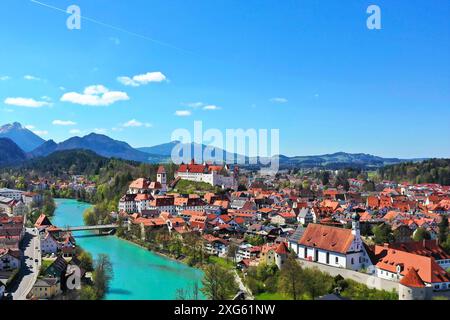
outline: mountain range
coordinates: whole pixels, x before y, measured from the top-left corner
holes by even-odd
[[[41,145],[46,141],[28,129],[24,127],[18,122],[13,122],[15,123],[5,125],[0,127],[0,138],[8,138],[15,142],[20,148],[26,152],[30,152]]]
[[[134,148],[126,142],[115,140],[105,135],[92,133],[83,137],[73,137],[59,143],[52,140],[45,141],[17,122],[0,127],[0,141],[0,165],[7,165],[23,161],[29,158],[44,157],[58,151],[81,149],[90,150],[103,157],[114,158],[150,163],[166,163],[171,161],[171,153],[176,146],[190,150],[192,156],[195,150],[202,150],[202,155],[206,148],[210,149],[212,158],[219,153],[223,153],[224,159],[237,159],[238,155],[220,149],[197,144],[181,144],[176,141],[145,148]],[[410,161],[420,161],[425,159],[410,159],[384,158],[367,154],[351,154],[342,152],[332,154],[309,156],[298,156],[290,157],[282,155],[275,156],[279,160],[280,168],[313,168],[318,167],[322,168],[337,169],[346,167],[377,168],[387,165]],[[247,165],[253,161],[259,159],[244,157]],[[193,156],[197,162],[203,160]],[[260,165],[250,165],[250,167],[257,167]],[[182,151],[179,156],[183,156]],[[212,159],[202,159],[207,161]]]

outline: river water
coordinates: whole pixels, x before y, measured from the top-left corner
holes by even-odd
[[[203,273],[197,269],[191,268],[183,264],[161,256],[114,236],[107,236],[101,237],[91,236],[87,233],[74,233],[77,243],[85,250],[91,253],[94,258],[99,254],[103,253],[108,255],[113,265],[114,277],[111,283],[110,291],[104,299],[109,300],[168,300],[175,299],[177,289],[187,289],[195,283],[200,284]],[[82,213],[91,205],[74,200],[62,199],[55,199],[57,206],[52,222],[56,226],[62,227],[67,226],[78,226],[83,225]]]

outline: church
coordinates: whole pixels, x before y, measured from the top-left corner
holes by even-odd
[[[368,267],[372,265],[371,260],[365,247],[360,235],[360,227],[359,216],[356,212],[352,217],[352,229],[348,229],[318,224],[314,224],[310,223],[304,231],[300,239],[296,238],[291,238],[289,242],[290,249],[294,251],[299,259],[315,262],[335,267],[343,268],[357,271]]]

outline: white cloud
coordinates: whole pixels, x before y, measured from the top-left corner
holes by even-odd
[[[12,105],[16,106],[32,108],[39,108],[45,106],[49,106],[52,104],[51,103],[44,101],[39,101],[31,98],[15,97],[9,97],[4,100],[4,103],[8,105]]]
[[[25,128],[29,130],[31,130],[35,129],[35,126],[31,125],[26,125]]]
[[[79,134],[81,133],[81,130],[77,129],[72,129],[68,132],[71,134],[76,134],[74,135]]]
[[[187,110],[177,110],[175,113],[176,116],[184,117],[189,116],[191,115],[191,111]]]
[[[50,97],[46,96],[42,96],[41,99],[47,101],[52,101],[52,99]]]
[[[66,91],[66,88],[62,86],[61,86],[58,88],[62,91]]]
[[[221,108],[215,105],[207,105],[203,107],[203,110],[220,110]]]
[[[102,134],[106,134],[108,130],[103,128],[95,128],[94,131],[95,133]]]
[[[33,133],[40,136],[47,135],[48,135],[48,131],[42,130],[34,130]]]
[[[31,80],[38,81],[42,80],[38,77],[31,75],[25,75],[24,78],[26,80],[28,80],[33,81]]]
[[[51,123],[54,125],[65,126],[72,126],[77,124],[78,123],[69,120],[65,121],[67,120],[55,120]]]
[[[270,101],[274,103],[279,103],[279,104],[283,103],[287,103],[289,101],[285,98],[280,97],[274,98],[270,99]]]
[[[148,128],[152,126],[150,123],[144,123],[140,122],[135,119],[133,119],[123,124],[123,127],[143,127],[143,126]]]
[[[204,103],[202,102],[190,102],[188,103],[182,103],[183,106],[188,106],[186,107],[195,108],[193,109],[198,108],[204,106]]]
[[[12,79],[8,76],[0,76],[0,81],[4,81]]]
[[[163,73],[159,72],[147,72],[149,73],[138,75],[136,75],[130,78],[131,77],[124,76],[118,77],[117,80],[121,83],[127,86],[132,86],[137,87],[143,85],[145,85],[152,82],[162,82],[167,80],[166,76]]]
[[[107,106],[119,101],[125,101],[130,99],[126,92],[116,91],[109,91],[109,89],[102,85],[94,85],[85,88],[83,93],[71,92],[66,93],[62,96],[60,100],[64,102],[70,102],[75,104],[93,106]]]

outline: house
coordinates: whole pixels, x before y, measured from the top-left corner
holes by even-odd
[[[41,214],[37,220],[36,221],[34,226],[39,229],[42,229],[47,227],[52,226],[52,224],[48,218],[45,214]]]
[[[298,214],[297,219],[297,220],[300,224],[305,225],[311,223],[315,223],[316,221],[316,217],[315,215],[310,208],[301,208]]]
[[[12,271],[17,269],[20,268],[21,254],[22,253],[18,250],[6,249],[0,248],[0,271]]]
[[[246,259],[251,260],[256,259],[259,255],[261,251],[261,247],[252,245],[247,243],[248,244],[241,244],[238,248],[237,252],[236,253],[236,261],[240,261]]]
[[[228,241],[220,238],[215,237],[209,234],[203,236],[204,242],[204,252],[210,255],[215,255],[221,257],[226,257],[228,250]]]
[[[395,247],[391,248],[387,245],[383,246],[375,246],[374,255],[375,253],[375,261],[376,275],[381,278],[398,282],[410,272],[412,267],[416,271],[418,276],[426,287],[430,287],[434,291],[448,290],[450,287],[450,275],[437,263],[433,257],[429,256],[425,256],[400,250]],[[416,275],[410,275],[411,277]]]
[[[371,261],[360,235],[359,215],[356,213],[352,215],[352,229],[345,229],[332,226],[317,224],[309,224],[298,241],[289,241],[289,246],[296,254],[301,259],[337,267],[354,270],[359,270],[371,266]]]
[[[133,213],[137,211],[135,200],[137,194],[127,194],[123,196],[122,196],[120,200],[119,201],[119,207],[118,205],[119,212]]]
[[[281,225],[285,225],[290,223],[294,223],[296,218],[295,214],[291,212],[280,212],[271,217],[271,220],[270,220],[272,224]]]
[[[59,248],[59,244],[58,242],[51,233],[46,230],[47,231],[42,232],[40,235],[41,250],[42,254],[55,254],[58,252]]]
[[[260,262],[264,263],[268,265],[276,264],[279,269],[281,269],[288,256],[289,251],[285,243],[282,242],[278,244],[267,244],[263,245],[261,249]]]
[[[37,299],[50,299],[60,294],[61,292],[60,278],[38,278],[33,287],[31,292],[32,292],[33,297]]]
[[[425,240],[421,241],[413,241],[398,243],[391,243],[387,245],[390,248],[407,252],[412,253],[419,255],[431,257],[435,260],[435,262],[445,270],[450,268],[450,255],[440,246],[438,241],[434,240]]]

